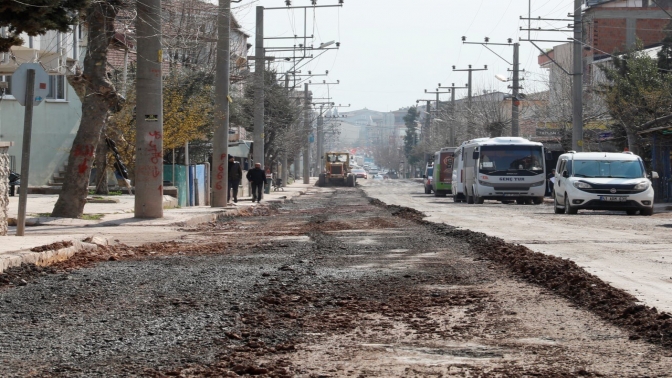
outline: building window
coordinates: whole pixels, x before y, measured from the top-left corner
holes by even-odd
[[[8,83],[8,87],[4,89],[0,89],[0,95],[5,95],[3,96],[11,95],[11,75],[0,75],[0,82],[4,82]]]
[[[66,83],[65,82],[65,75],[49,75],[49,90],[48,94],[46,98],[50,100],[66,100],[65,92],[66,92],[65,88]]]

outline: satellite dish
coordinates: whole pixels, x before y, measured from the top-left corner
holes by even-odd
[[[506,82],[508,81],[508,78],[505,76],[500,74],[496,74],[495,77],[495,78],[499,80],[499,81]]]

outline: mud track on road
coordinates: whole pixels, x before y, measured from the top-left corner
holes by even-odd
[[[279,377],[433,377],[460,376],[539,377],[666,376],[672,361],[668,342],[647,333],[632,319],[653,309],[624,310],[637,303],[563,260],[554,260],[477,233],[425,222],[417,211],[369,200],[356,188],[320,189],[290,202],[258,209],[255,213],[189,229],[187,236],[172,242],[130,247],[121,245],[76,254],[73,259],[48,267],[23,266],[6,271],[7,284],[0,288],[0,376],[74,376],[229,377],[246,376]],[[618,306],[612,317],[601,315],[610,306]],[[655,319],[662,324],[669,324],[669,319]]]
[[[668,348],[672,348],[672,317],[669,313],[656,311],[657,309],[641,305],[635,297],[624,291],[613,287],[586,271],[571,260],[535,252],[524,246],[506,242],[500,238],[487,236],[486,234],[430,222],[423,220],[424,214],[413,209],[387,205],[376,199],[371,199],[371,203],[391,209],[393,215],[414,221],[432,229],[438,234],[461,240],[469,244],[474,252],[509,269],[517,276],[529,282],[551,290],[555,293],[570,300],[576,305],[592,312],[629,332],[631,341],[643,338],[650,342],[656,343]]]

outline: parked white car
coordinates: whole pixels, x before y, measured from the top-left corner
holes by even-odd
[[[634,215],[638,212],[642,215],[653,215],[654,191],[650,180],[646,173],[644,165],[640,157],[630,152],[618,153],[570,152],[560,156],[557,164],[554,188],[554,205],[555,213],[575,214],[581,209],[626,211],[628,215]],[[652,171],[651,178],[658,178],[658,174]]]

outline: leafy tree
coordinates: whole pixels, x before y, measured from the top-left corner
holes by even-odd
[[[656,60],[641,50],[634,50],[621,57],[615,57],[613,61],[613,68],[603,68],[609,83],[602,86],[604,98],[607,104],[611,117],[625,130],[629,149],[635,153],[639,153],[646,144],[639,136],[639,132],[658,125],[672,119],[672,75],[666,71],[660,71]],[[641,44],[637,47],[641,49]]]
[[[180,149],[187,141],[211,141],[214,126],[212,122],[213,102],[213,88],[209,83],[213,82],[211,75],[198,72],[187,73],[172,69],[170,76],[164,79],[163,96],[164,122],[164,150]],[[136,93],[132,88],[128,93],[127,101],[124,107],[112,117],[108,131],[113,137],[131,177],[134,177],[135,147],[135,136],[136,126],[135,113]]]
[[[285,145],[305,135],[311,131],[303,130],[302,124],[293,128],[301,113],[301,109],[296,106],[296,102],[291,99],[288,91],[278,83],[276,72],[266,70],[264,76],[265,81],[264,92],[264,157],[267,165],[272,165],[281,151],[292,151]],[[233,114],[231,122],[242,125],[249,132],[253,132],[254,126],[254,99],[255,91],[254,86],[248,85],[245,89],[244,99],[239,113]]]
[[[657,53],[658,59],[657,65],[660,69],[665,70],[672,70],[672,20],[668,24],[663,31],[665,37],[662,42],[661,50]]]
[[[8,27],[9,34],[4,37],[0,36],[0,52],[8,52],[12,46],[20,46],[24,42],[19,36],[22,32],[33,37],[46,34],[49,29],[67,33],[76,22],[77,13],[88,5],[89,0],[39,0],[11,1],[0,1],[0,27]]]

